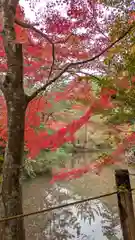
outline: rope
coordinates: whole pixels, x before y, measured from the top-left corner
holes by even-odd
[[[44,213],[45,213],[56,210],[58,209],[67,207],[82,203],[89,201],[90,201],[103,198],[106,197],[114,195],[120,193],[117,191],[116,191],[109,193],[100,195],[95,197],[92,197],[85,199],[80,200],[65,204],[57,205],[59,206],[52,207],[45,209],[43,209],[41,210],[28,213],[17,215],[5,218],[1,218],[0,221],[0,223],[11,220],[19,218],[24,218],[30,216],[39,214]],[[130,190],[133,191],[135,190],[135,188],[133,189]]]

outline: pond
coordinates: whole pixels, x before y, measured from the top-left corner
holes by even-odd
[[[111,209],[104,203],[98,200],[94,200],[83,203],[74,205],[74,206],[62,208],[46,214],[42,214],[29,217],[25,220],[26,227],[27,231],[27,239],[47,239],[59,239],[63,240],[74,239],[91,239],[95,240],[102,239],[121,239],[121,232],[119,224],[119,220],[116,208]],[[25,198],[24,203],[25,207],[25,211],[29,212],[40,209],[67,203],[81,199],[81,196],[77,195],[73,193],[69,186],[60,185],[51,186],[45,177],[40,177],[31,182],[24,184],[24,190]]]
[[[100,200],[96,200],[90,201],[72,206],[59,209],[48,213],[30,216],[25,219],[26,232],[27,240],[50,240],[67,240],[71,239],[86,240],[108,240],[119,240],[123,239],[120,226],[120,222],[118,214],[117,200],[117,196],[113,195],[114,196],[107,197]],[[31,212],[54,206],[58,206],[60,204],[70,203],[70,202],[79,200],[83,198],[91,197],[110,192],[114,191],[115,182],[114,177],[114,168],[107,167],[103,169],[103,170],[100,176],[98,176],[92,173],[89,173],[80,178],[69,181],[58,183],[51,185],[50,183],[50,179],[45,176],[40,176],[28,181],[28,180],[24,182],[23,187],[24,209],[25,212]],[[85,156],[85,158],[89,157],[90,160],[90,156]],[[134,178],[132,183],[135,183]],[[121,165],[119,167],[126,167]]]

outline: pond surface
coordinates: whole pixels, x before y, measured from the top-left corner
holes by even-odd
[[[117,196],[115,195],[98,200],[89,201],[82,204],[77,204],[71,207],[62,208],[48,213],[30,216],[25,219],[27,240],[63,240],[75,239],[82,240],[119,240],[123,239],[120,226],[117,203]],[[31,212],[58,205],[67,203],[84,198],[96,196],[102,194],[111,192],[117,190],[115,189],[114,168],[126,168],[125,164],[121,164],[114,167],[105,167],[99,176],[92,173],[89,173],[78,179],[60,183],[50,184],[50,179],[45,176],[37,177],[34,179],[24,182],[23,186],[24,206],[24,212]],[[83,162],[81,158],[77,159],[75,164],[71,163],[75,166]],[[131,182],[133,188],[135,185],[135,178],[131,177]],[[86,161],[91,158],[89,155],[85,157]]]
[[[121,231],[120,231],[118,215],[115,209],[111,209],[104,203],[98,200],[95,200],[90,202],[90,201],[80,204],[75,205],[70,207],[60,209],[46,214],[42,214],[29,217],[25,220],[27,232],[27,239],[59,239],[63,240],[72,239],[97,239],[121,239]],[[51,186],[45,177],[40,177],[31,182],[24,184],[24,190],[25,198],[24,203],[25,207],[25,211],[35,211],[44,208],[61,204],[69,203],[69,202],[81,199],[81,196],[77,195],[71,190],[69,186],[60,185]]]

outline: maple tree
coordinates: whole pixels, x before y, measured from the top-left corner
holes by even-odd
[[[127,25],[127,30],[120,33],[113,41],[104,34],[108,29],[109,24],[113,20],[104,18],[104,5],[99,1],[85,1],[78,0],[50,2],[43,6],[40,14],[36,16],[38,24],[31,21],[25,18],[24,9],[19,4],[19,0],[6,0],[0,1],[1,9],[1,16],[0,57],[1,61],[0,65],[1,79],[0,87],[3,95],[0,99],[2,116],[0,118],[0,138],[2,147],[6,145],[3,169],[2,194],[2,199],[4,207],[4,217],[22,214],[22,189],[20,181],[22,162],[22,158],[24,150],[24,142],[30,157],[34,158],[43,149],[48,149],[55,150],[65,143],[74,141],[74,133],[83,126],[95,112],[115,107],[111,99],[112,95],[116,94],[116,89],[105,88],[101,88],[98,96],[94,95],[90,85],[83,76],[84,81],[78,80],[78,74],[82,72],[84,65],[88,68],[92,70],[97,68],[102,70],[104,63],[96,60],[102,56],[104,59],[107,51],[118,43],[124,38],[133,30],[134,24]],[[63,127],[57,130],[50,136],[45,129],[40,129],[41,122],[46,123],[44,116],[47,109],[52,107],[49,101],[52,96],[55,102],[68,99],[73,100],[87,102],[89,106],[81,117],[69,123]],[[69,172],[56,175],[53,180],[57,180],[66,177],[77,177],[91,169],[96,168],[100,168],[103,164],[112,163],[119,154],[124,151],[125,145],[134,143],[135,135],[131,134],[119,147],[111,156],[106,158],[92,166],[88,166],[81,169],[74,169]],[[22,219],[15,219],[4,224],[3,239],[25,239],[24,223]],[[64,76],[65,73],[69,80],[71,75],[72,77],[66,86],[63,92],[56,92],[52,91],[53,86]],[[63,16],[56,8],[57,4],[60,6],[67,4],[66,16]],[[39,2],[34,0],[29,2],[30,8],[34,11],[35,5]],[[45,97],[41,95],[42,91],[46,91]],[[99,22],[99,16],[104,20]],[[98,35],[101,35],[96,39],[94,37]],[[50,122],[50,129],[52,126],[52,122]],[[113,18],[114,23],[115,16],[114,13]],[[38,88],[36,83],[40,83]]]

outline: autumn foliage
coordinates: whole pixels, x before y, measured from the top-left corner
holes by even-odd
[[[73,62],[87,59],[92,55],[103,50],[107,42],[106,38],[97,40],[97,44],[100,42],[98,49],[93,45],[88,44],[94,39],[92,33],[98,33],[99,28],[97,28],[97,5],[94,5],[94,1],[87,1],[87,4],[75,0],[70,2],[68,13],[68,18],[62,17],[56,13],[48,15],[45,19],[46,22],[45,29],[37,26],[37,31],[35,32],[32,27],[23,27],[21,24],[15,23],[16,36],[16,42],[23,44],[24,62],[24,70],[25,88],[31,88],[35,84],[39,82],[45,84],[49,76],[56,76],[62,63],[68,60]],[[39,96],[33,99],[29,104],[26,112],[25,123],[25,148],[28,152],[28,157],[33,159],[44,149],[49,149],[54,151],[66,142],[74,142],[75,138],[75,134],[82,126],[86,124],[92,115],[98,110],[104,110],[116,107],[116,104],[112,100],[111,96],[117,93],[116,89],[102,88],[99,96],[94,96],[90,82],[80,80],[78,76],[75,76],[66,86],[63,92],[48,91],[48,93],[44,96]],[[53,121],[47,121],[41,117],[51,106],[49,100],[52,95],[55,102],[70,100],[81,101],[87,102],[88,107],[85,113],[80,118],[62,126],[51,135],[49,135],[46,129],[47,123],[50,128],[53,128]],[[135,143],[135,135],[133,132],[118,147],[112,155],[103,159],[99,160],[95,163],[79,169],[73,169],[69,171],[64,170],[53,178],[52,182],[55,181],[67,178],[69,179],[79,177],[83,174],[89,171],[98,171],[106,164],[112,164],[118,161],[118,156],[123,153],[126,147]],[[7,120],[6,105],[2,96],[0,98],[0,109],[1,113],[0,118],[0,145],[5,146],[8,134],[7,131]],[[5,55],[2,43],[2,39],[0,36],[0,59],[1,57],[0,70],[1,73],[5,72],[7,68],[5,61]],[[116,79],[116,85],[120,88],[127,88],[131,87],[127,78],[123,78],[121,79]],[[18,6],[16,14],[16,18],[20,21],[24,21],[30,25],[29,21],[26,22],[24,13],[22,8]],[[86,34],[76,34],[74,30],[79,28],[79,27],[87,29]],[[73,105],[73,109],[82,107],[79,104],[77,105]],[[44,124],[44,128],[40,129],[41,122]],[[50,68],[54,70],[50,73]],[[94,9],[94,12],[93,12],[89,9]],[[38,30],[42,31],[41,35]]]

